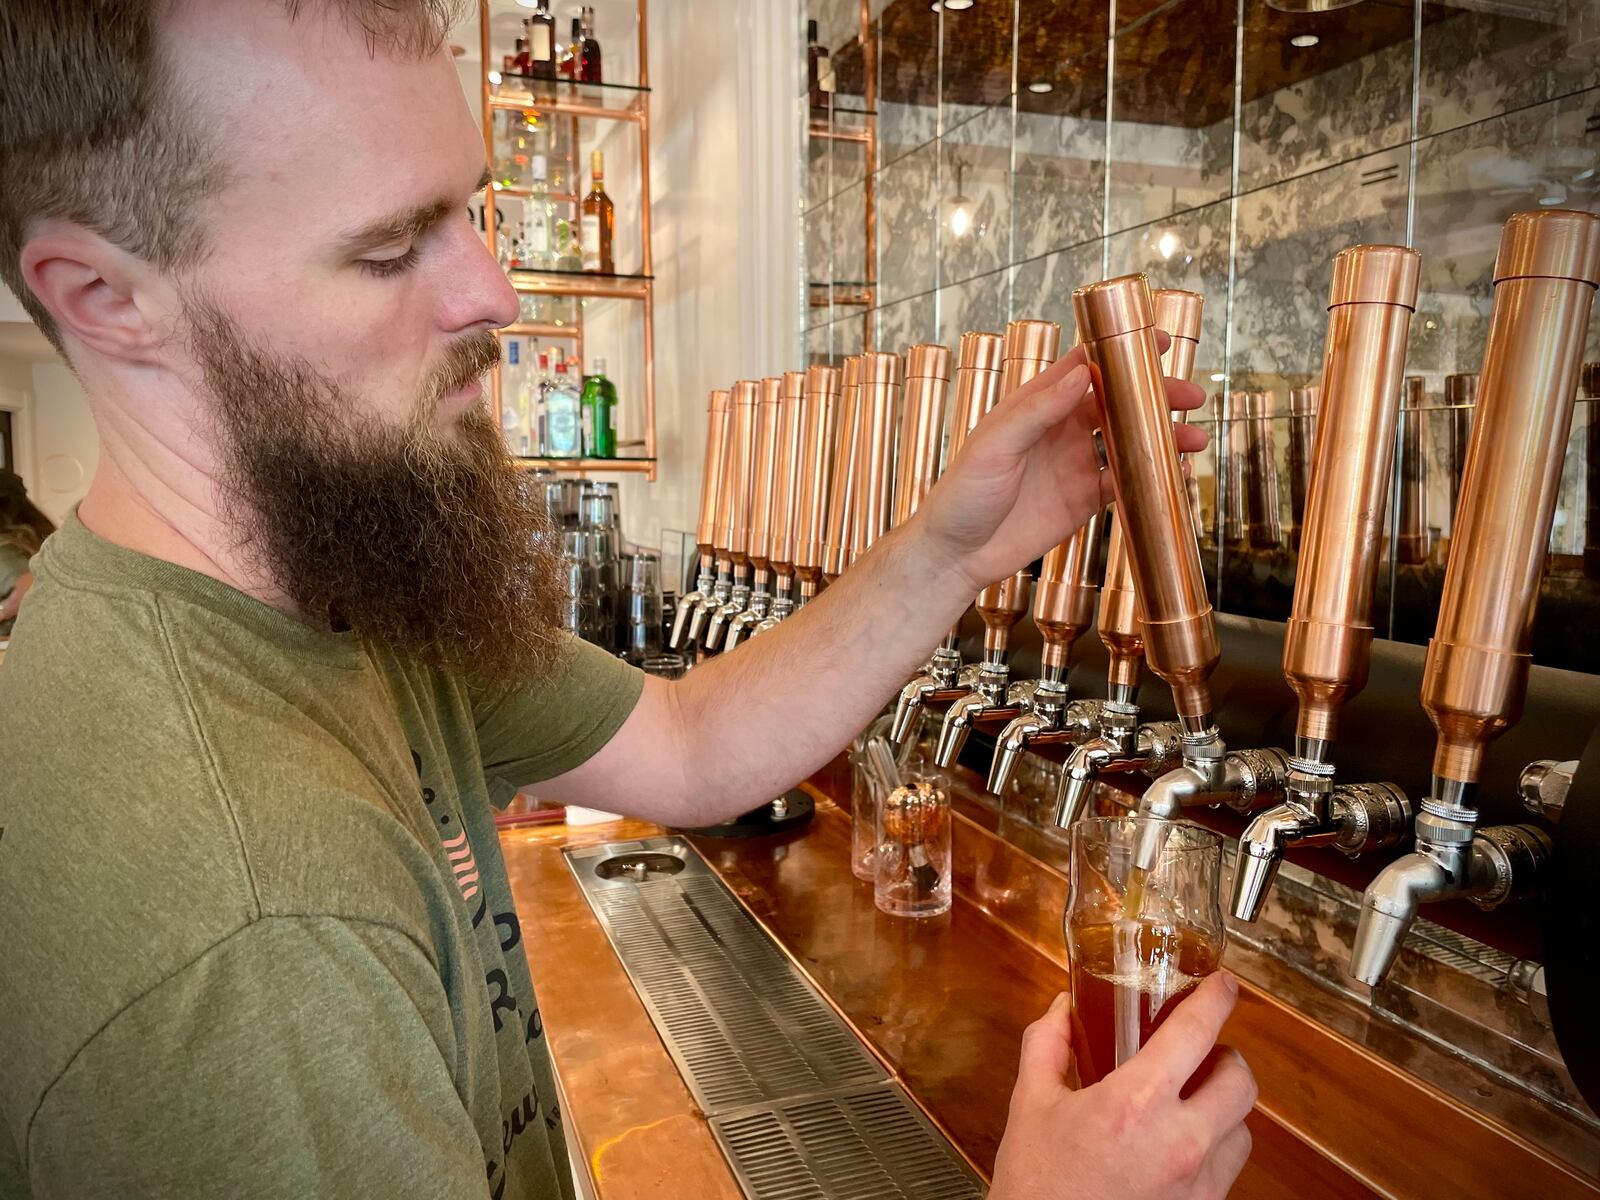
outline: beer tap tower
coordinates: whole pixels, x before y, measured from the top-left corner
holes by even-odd
[[[770,376],[760,382],[756,418],[754,487],[750,507],[750,521],[747,539],[748,554],[753,570],[753,584],[747,607],[729,620],[724,638],[724,651],[731,651],[768,613],[773,598],[769,588],[772,576],[770,553],[771,543],[771,520],[775,505],[780,473],[779,445],[782,424],[781,413],[782,379]]]
[[[1371,605],[1381,554],[1382,517],[1388,509],[1407,335],[1416,300],[1421,255],[1398,246],[1360,246],[1345,250],[1335,260],[1317,430],[1305,503],[1296,584],[1285,639],[1282,670],[1299,703],[1293,756],[1288,760],[1284,803],[1255,816],[1241,840],[1234,881],[1233,913],[1242,920],[1255,921],[1287,847],[1329,845],[1349,855],[1394,844],[1404,835],[1411,812],[1407,797],[1390,784],[1336,784],[1332,753],[1342,709],[1366,685],[1372,644]]]
[[[711,612],[704,637],[707,650],[715,650],[727,623],[747,607],[750,595],[748,542],[756,460],[755,446],[759,384],[741,379],[732,390],[732,418],[727,452],[732,470],[724,473],[723,503],[719,505],[719,538],[728,555],[731,586],[728,600]]]
[[[1528,824],[1478,828],[1478,789],[1486,746],[1520,717],[1529,669],[1531,632],[1593,300],[1600,281],[1600,217],[1587,212],[1549,210],[1513,215],[1504,228],[1494,271],[1494,300],[1437,625],[1425,662],[1421,699],[1438,733],[1430,789],[1414,822],[1415,850],[1386,866],[1366,889],[1352,954],[1351,975],[1374,986],[1388,973],[1421,904],[1462,897],[1488,909],[1534,890],[1548,858],[1550,842],[1542,830]]]
[[[1108,697],[1105,703],[1081,702],[1071,712],[1077,719],[1037,732],[1008,726],[999,740],[989,790],[1000,793],[1016,758],[1027,743],[1080,742],[1068,760],[1058,798],[1056,820],[1064,828],[1072,823],[1100,771],[1142,769],[1154,775],[1169,766],[1178,746],[1178,728],[1170,722],[1140,726],[1137,699],[1144,658],[1143,624],[1122,522],[1113,505],[1105,582],[1098,619],[1098,633],[1108,652]],[[1191,372],[1200,334],[1203,297],[1191,292],[1160,288],[1152,293],[1156,326],[1169,332],[1170,344],[1161,366],[1165,374],[1186,379]]]
[[[954,462],[967,437],[999,399],[1004,341],[1000,335],[984,332],[966,332],[959,343],[956,372],[955,405],[950,434],[947,462]],[[953,627],[930,657],[924,671],[906,684],[897,700],[890,736],[895,745],[904,745],[927,705],[952,702],[969,691],[975,680],[975,670],[964,672],[959,647],[959,626]]]
[[[801,460],[805,413],[804,390],[806,375],[802,372],[787,372],[782,376],[777,457],[777,481],[772,501],[773,508],[769,521],[769,558],[775,579],[771,609],[751,633],[764,632],[793,612],[797,600],[795,563],[803,476]]]
[[[838,407],[837,437],[823,544],[822,578],[829,584],[838,577],[849,563],[854,514],[858,499],[857,487],[860,415],[859,393],[863,356],[857,355],[846,358]]]
[[[819,365],[808,368],[805,379],[799,460],[800,476],[799,504],[795,532],[794,565],[798,582],[797,609],[810,601],[820,588],[826,559],[825,538],[830,512],[829,503],[837,454],[841,369]]]
[[[946,712],[935,756],[937,764],[945,769],[953,766],[977,716],[1010,719],[1021,713],[1023,693],[1011,688],[1009,650],[1011,629],[1027,610],[1031,581],[1027,568],[988,586],[980,592],[974,604],[985,625],[984,656],[971,689],[955,699]],[[1002,399],[1048,367],[1057,356],[1061,328],[1054,321],[1020,320],[1009,323],[1005,337],[1000,388]]]
[[[897,528],[912,517],[940,476],[947,390],[951,373],[951,354],[948,348],[937,344],[917,344],[907,348],[905,358],[905,397],[898,437],[898,456],[894,480],[892,525]]]
[[[857,399],[856,500],[851,521],[847,564],[858,560],[892,528],[897,413],[901,396],[901,359],[893,352],[869,352],[862,355]]]
[[[677,606],[668,646],[674,650],[681,649],[687,641],[696,641],[710,609],[721,605],[727,598],[726,591],[718,597],[715,589],[719,576],[715,573],[717,512],[720,499],[729,421],[730,393],[723,388],[710,391],[707,415],[707,438],[696,532],[699,555],[699,564],[696,588],[683,597]]]

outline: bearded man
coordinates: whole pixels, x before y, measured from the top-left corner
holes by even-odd
[[[1008,575],[1077,527],[1108,498],[1094,459],[1089,374],[1077,351],[1000,404],[919,512],[812,605],[770,634],[674,683],[651,679],[553,629],[551,536],[501,447],[480,386],[517,298],[465,214],[486,179],[483,146],[442,42],[452,14],[444,0],[9,0],[0,19],[0,273],[81,378],[102,440],[101,464],[76,515],[44,545],[0,681],[0,1194],[9,1197],[570,1197],[573,1188],[549,1058],[492,817],[518,787],[682,827],[718,822],[804,778],[868,721],[985,582]],[[1235,986],[1224,975],[1202,986],[1135,1061],[1091,1089],[1069,1091],[1066,1004],[1030,1027],[993,1196],[1221,1196],[1245,1161],[1254,1084],[1238,1056],[1213,1050]],[[1199,389],[1170,383],[1173,404],[1195,407]],[[457,882],[463,850],[477,873]]]

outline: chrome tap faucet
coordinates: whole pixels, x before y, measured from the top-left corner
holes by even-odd
[[[680,599],[668,640],[669,648],[676,650],[688,645],[697,642],[710,608],[726,601],[725,595],[719,599],[714,596],[718,507],[721,502],[729,423],[730,393],[722,388],[710,392],[707,416],[707,437],[696,536],[700,551],[697,587]]]
[[[1289,760],[1284,803],[1255,817],[1242,836],[1234,879],[1232,911],[1240,920],[1255,921],[1288,847],[1327,845],[1350,855],[1391,845],[1405,835],[1411,814],[1409,798],[1391,784],[1336,785],[1332,751],[1343,706],[1364,688],[1368,674],[1373,633],[1369,613],[1379,563],[1383,515],[1388,509],[1407,335],[1416,300],[1421,255],[1399,246],[1357,246],[1335,256],[1323,371],[1317,393],[1321,405],[1299,532],[1299,563],[1283,658],[1284,676],[1299,700],[1294,754]]]
[[[1425,663],[1421,699],[1438,733],[1429,792],[1415,821],[1415,849],[1382,870],[1365,891],[1352,954],[1351,975],[1369,985],[1379,985],[1397,956],[1420,904],[1462,896],[1487,909],[1537,889],[1549,851],[1549,839],[1534,825],[1477,828],[1476,801],[1487,744],[1520,718],[1528,671],[1531,632],[1594,296],[1600,284],[1600,215],[1552,209],[1513,215],[1503,230],[1494,273],[1494,300],[1438,618]]]

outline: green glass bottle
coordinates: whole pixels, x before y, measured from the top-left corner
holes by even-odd
[[[617,399],[615,387],[604,374],[605,360],[597,359],[593,362],[592,373],[585,377],[582,394],[582,409],[584,456],[594,458],[616,458],[615,410]]]

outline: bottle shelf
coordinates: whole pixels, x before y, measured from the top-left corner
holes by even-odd
[[[507,270],[515,289],[520,293],[566,296],[629,299],[645,299],[650,295],[653,275],[550,270],[534,270],[514,267]]]
[[[653,473],[657,460],[653,457],[579,458],[565,458],[538,456],[517,456],[515,460],[524,469],[546,468],[556,470],[573,470],[594,473]]]
[[[819,308],[831,306],[872,307],[875,302],[875,284],[868,281],[844,281],[818,282],[814,281],[808,284],[808,307]]]
[[[530,109],[549,114],[643,122],[651,89],[632,85],[609,83],[585,83],[568,80],[551,81],[522,75],[491,71],[488,76],[490,86],[495,89],[487,100],[492,109],[518,111]]]
[[[561,325],[546,323],[517,322],[500,328],[495,331],[499,336],[525,336],[539,338],[580,340],[581,330],[575,325]]]

